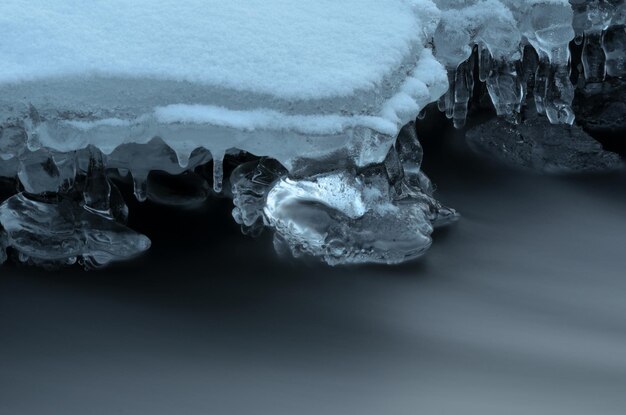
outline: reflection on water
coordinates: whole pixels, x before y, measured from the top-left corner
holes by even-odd
[[[460,210],[464,218],[456,227],[436,235],[432,250],[422,261],[399,267],[329,268],[311,264],[279,262],[273,255],[268,236],[256,241],[242,237],[228,219],[228,201],[221,202],[206,212],[179,212],[162,208],[132,208],[136,229],[153,237],[153,249],[142,259],[97,273],[68,270],[52,273],[9,265],[0,274],[0,414],[7,414],[300,414],[624,414],[626,403],[626,178],[621,174],[592,178],[554,178],[515,173],[434,152],[427,170],[439,186],[439,199]]]

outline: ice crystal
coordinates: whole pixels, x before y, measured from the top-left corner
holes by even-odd
[[[432,227],[455,221],[458,214],[434,200],[431,182],[421,170],[422,150],[412,123],[429,103],[436,102],[458,128],[466,124],[477,82],[483,82],[496,113],[516,124],[534,110],[555,125],[549,144],[558,154],[575,120],[571,41],[581,44],[581,76],[576,87],[595,98],[625,75],[626,13],[623,0],[329,0],[286,2],[277,0],[203,1],[98,0],[79,8],[72,0],[3,0],[0,13],[0,177],[19,182],[18,193],[0,204],[0,263],[6,259],[5,248],[11,248],[19,260],[47,266],[79,262],[90,268],[133,256],[150,247],[149,240],[126,227],[128,209],[113,179],[131,179],[135,198],[177,206],[197,206],[208,199],[212,191],[233,195],[234,219],[252,236],[269,227],[274,233],[277,249],[294,254],[316,256],[331,264],[372,262],[397,263],[419,256],[429,247]],[[224,157],[247,161],[225,178]],[[482,133],[474,142],[491,145],[502,138]],[[582,123],[589,123],[586,107],[581,109]],[[529,136],[522,125],[512,135]]]

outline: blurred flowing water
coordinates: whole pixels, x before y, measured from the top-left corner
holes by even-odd
[[[460,137],[430,134],[426,141],[426,171],[439,187],[438,198],[463,213],[460,224],[436,234],[434,246],[423,260],[397,267],[336,268],[275,258],[268,234],[256,240],[242,236],[229,217],[230,201],[218,200],[203,211],[180,211],[148,204],[131,206],[131,225],[153,238],[153,249],[141,259],[93,273],[71,268],[52,272],[10,265],[0,269],[0,415],[61,414],[371,414],[624,414],[626,410],[626,177],[623,173],[586,177],[551,177],[511,171],[468,156]]]

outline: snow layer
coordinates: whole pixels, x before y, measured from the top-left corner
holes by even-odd
[[[416,2],[405,0],[325,0],[308,1],[268,0],[227,1],[221,0],[163,0],[156,2],[149,0],[97,0],[86,3],[74,0],[3,0],[0,10],[0,32],[2,41],[0,82],[15,82],[56,77],[95,75],[187,81],[207,85],[228,87],[240,91],[252,91],[292,99],[344,96],[377,85],[409,56],[423,35],[421,24],[415,13]]]
[[[65,151],[93,144],[108,152],[124,142],[148,142],[156,133],[178,152],[192,151],[193,146],[213,147],[211,140],[219,141],[220,151],[234,146],[250,148],[249,138],[233,131],[255,132],[254,150],[263,149],[258,137],[280,131],[281,140],[325,136],[363,137],[378,133],[392,137],[427,104],[438,98],[448,86],[444,70],[425,46],[438,24],[439,11],[430,0],[319,0],[311,1],[269,0],[226,1],[222,0],[152,1],[94,0],[87,5],[76,0],[3,0],[0,11],[0,125],[22,120],[35,149],[39,145]],[[290,157],[295,157],[299,146],[294,142]]]
[[[275,158],[291,170],[299,159],[321,159],[347,151],[343,157],[351,157],[358,166],[381,162],[385,157],[401,126],[413,119],[422,108],[443,94],[447,87],[446,73],[428,49],[423,49],[416,67],[397,88],[397,92],[374,115],[341,113],[325,114],[295,114],[266,108],[239,110],[213,105],[187,104],[173,104],[153,107],[150,111],[131,118],[120,118],[121,114],[111,117],[63,118],[37,122],[28,119],[29,138],[34,142],[30,146],[36,148],[40,146],[63,152],[94,145],[107,155],[123,144],[148,142],[155,137],[159,137],[176,152],[181,165],[185,165],[194,149],[203,147],[209,149],[218,158],[232,148]]]

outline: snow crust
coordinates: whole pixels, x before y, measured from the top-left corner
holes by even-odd
[[[74,0],[3,0],[0,10],[0,37],[4,46],[1,50],[0,82],[18,82],[56,77],[100,75],[106,76],[176,80],[270,94],[289,99],[307,99],[348,95],[359,89],[368,89],[380,83],[410,55],[423,36],[422,23],[416,8],[429,2],[404,0],[323,0],[309,1],[265,0],[229,1],[219,0],[155,1],[149,0],[96,0],[86,3]]]
[[[220,155],[229,148],[252,150],[258,155],[277,156],[288,166],[305,151],[309,154],[327,154],[319,146],[327,146],[326,138],[344,136],[337,146],[379,134],[394,138],[403,124],[413,119],[424,106],[440,97],[448,87],[445,71],[426,46],[439,22],[439,10],[431,0],[321,0],[311,1],[269,0],[226,1],[221,0],[153,1],[95,0],[87,4],[74,0],[32,1],[4,0],[0,9],[0,125],[20,121],[28,131],[29,149],[43,146],[63,152],[95,145],[107,154],[123,143],[146,143],[157,135],[176,151],[183,163],[193,149],[202,146]],[[391,138],[378,148],[360,147],[355,156],[363,163],[379,162],[391,144]],[[276,141],[289,142],[288,148],[278,148]]]

